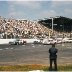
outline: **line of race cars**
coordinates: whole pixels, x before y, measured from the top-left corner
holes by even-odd
[[[55,43],[59,44],[60,43],[71,43],[72,42],[72,38],[58,38],[54,39],[50,38],[46,38],[44,39],[35,39],[30,43],[38,44],[42,44],[47,45]],[[14,45],[20,45],[27,44],[28,43],[26,39],[15,39],[14,41],[10,41],[9,44]]]
[[[26,41],[19,39],[17,39],[13,41],[8,42],[10,43],[8,44],[15,45],[21,45],[26,44]]]
[[[72,38],[56,38],[54,39],[50,38],[48,39],[44,39],[42,43],[45,44],[50,44],[57,43],[55,44],[67,43],[72,43]]]

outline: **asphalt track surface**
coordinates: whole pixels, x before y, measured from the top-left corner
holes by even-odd
[[[38,64],[49,65],[49,55],[48,51],[51,46],[52,45],[48,45],[36,44],[27,44],[25,45],[0,45],[0,65],[12,65],[27,64]],[[58,57],[57,62],[59,64],[72,64],[72,43],[65,43],[63,44],[57,44],[56,47],[58,50],[58,54],[57,52]]]

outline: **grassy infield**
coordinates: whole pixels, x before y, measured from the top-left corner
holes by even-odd
[[[37,64],[33,65],[19,65],[9,66],[11,65],[5,66],[0,66],[0,71],[25,71],[38,70],[49,71],[49,66],[39,65],[35,65]],[[58,67],[58,71],[72,71],[72,65],[63,65],[65,66],[61,65],[59,66]]]

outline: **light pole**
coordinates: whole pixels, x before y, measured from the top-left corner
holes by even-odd
[[[53,24],[54,26],[53,22],[54,18],[59,18],[59,16],[55,16],[57,17],[50,17],[51,20],[52,18],[52,36],[53,34]]]
[[[52,18],[52,35],[53,33],[53,16]]]
[[[50,17],[51,20],[52,18],[52,36],[53,34],[53,22],[54,18],[53,20],[54,17]]]

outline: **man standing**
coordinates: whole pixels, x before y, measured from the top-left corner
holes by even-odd
[[[57,70],[57,55],[55,54],[59,51],[55,48],[55,44],[52,44],[52,46],[49,50],[50,56],[49,55],[50,61],[50,70],[52,70],[52,64],[54,61],[54,70]]]

